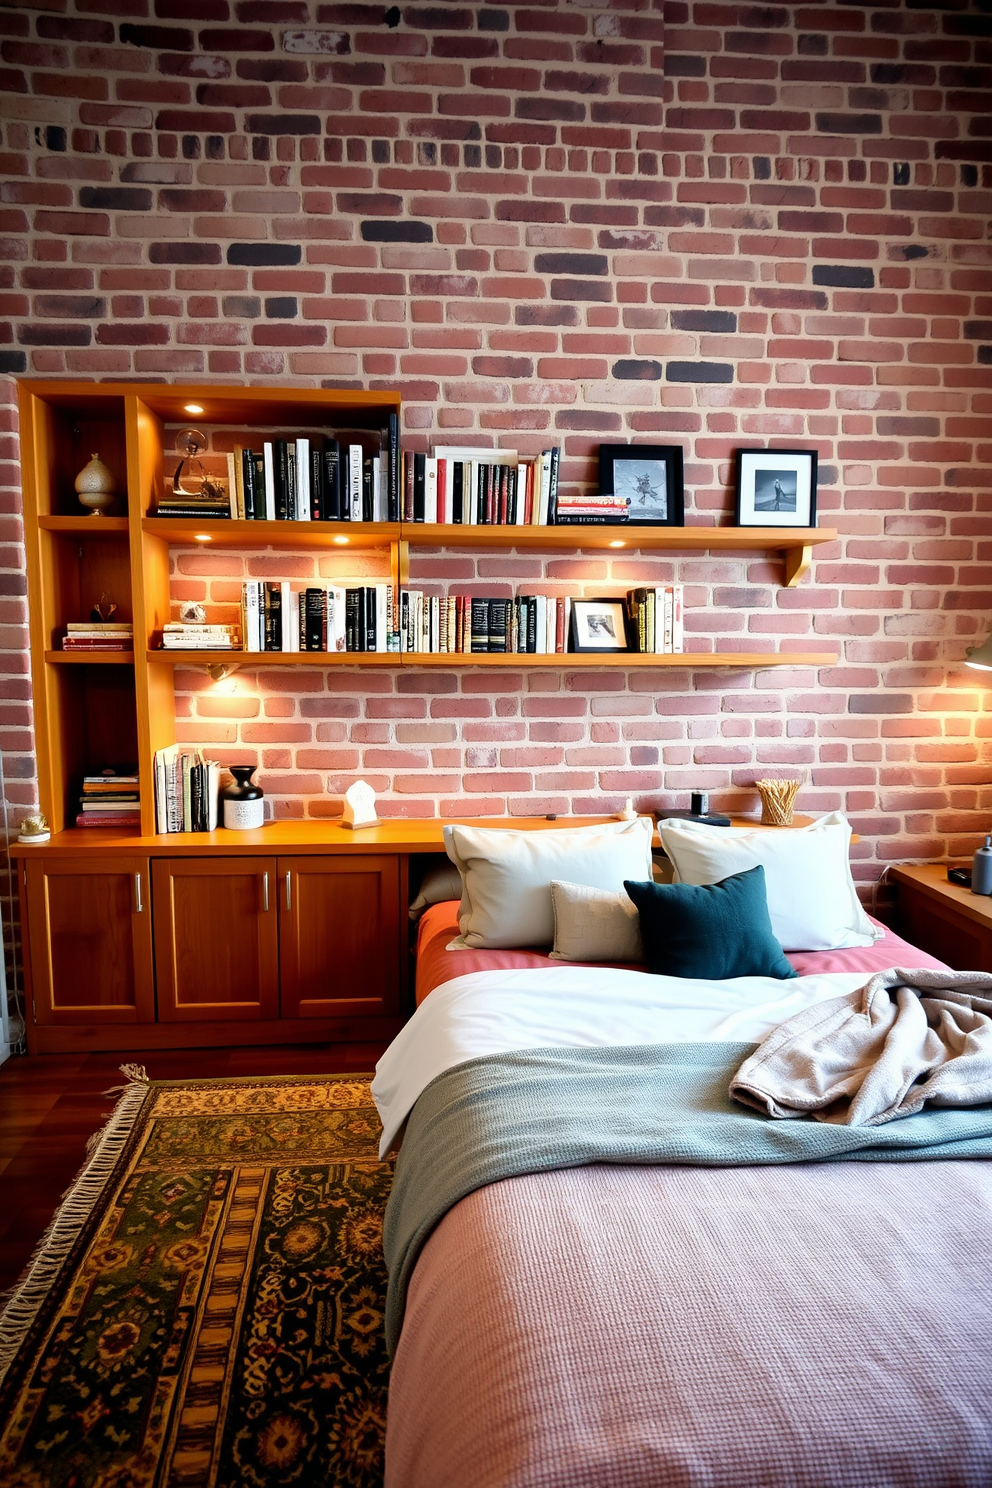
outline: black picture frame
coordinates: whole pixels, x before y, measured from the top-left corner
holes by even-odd
[[[681,446],[601,444],[599,451],[599,489],[601,495],[627,498],[626,515],[614,519],[629,525],[684,526],[683,450]]]
[[[803,528],[816,526],[817,450],[776,448],[772,449],[737,449],[736,524],[740,526],[798,527]]]
[[[615,597],[573,598],[570,617],[569,650],[574,653],[601,653],[620,654],[632,650],[627,627],[626,600]]]

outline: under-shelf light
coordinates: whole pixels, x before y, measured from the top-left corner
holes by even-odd
[[[611,548],[622,548],[626,546],[625,540],[616,539],[610,541],[607,545]]]
[[[333,539],[334,544],[339,545],[347,545],[350,541],[349,537],[341,535],[337,535]]]
[[[199,415],[204,413],[204,408],[202,405],[195,403],[189,403],[184,406],[184,411],[192,415]]]
[[[194,534],[194,540],[198,542],[208,542],[212,540],[212,534]]]

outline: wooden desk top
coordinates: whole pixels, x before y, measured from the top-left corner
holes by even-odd
[[[245,831],[218,829],[209,833],[177,833],[142,836],[135,831],[108,828],[71,828],[55,835],[46,843],[34,845],[11,841],[10,854],[19,859],[55,854],[60,858],[125,857],[179,857],[212,854],[220,856],[256,856],[283,853],[388,854],[443,853],[443,826],[449,822],[490,829],[534,831],[598,825],[618,820],[614,815],[538,817],[382,819],[377,826],[353,830],[342,827],[337,818],[322,822],[294,819],[268,822],[261,828]],[[734,827],[759,828],[758,818],[732,816]],[[796,815],[793,827],[809,825],[815,819]],[[655,829],[653,845],[660,849],[660,840]],[[772,832],[790,828],[765,828]]]
[[[947,867],[957,865],[945,863],[903,864],[891,867],[889,876],[895,881],[906,884],[930,899],[945,905],[951,903],[962,916],[987,928],[992,928],[992,896],[973,894],[970,889],[951,883],[947,878]],[[968,866],[967,861],[963,859],[960,866]]]

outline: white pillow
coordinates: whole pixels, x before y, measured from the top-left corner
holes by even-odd
[[[583,827],[528,831],[447,825],[442,829],[446,850],[462,876],[462,897],[459,909],[459,936],[449,948],[548,946],[554,940],[554,918],[551,894],[551,880],[564,880],[599,889],[622,893],[624,879],[646,879],[651,877],[651,843],[653,824],[647,817]]]
[[[678,819],[660,820],[659,831],[664,849],[674,865],[676,881],[694,885],[708,885],[761,863],[765,871],[768,907],[774,934],[785,950],[820,950],[871,945],[878,935],[865,913],[856,894],[849,863],[850,825],[841,813],[831,813],[801,828],[738,829],[713,827]]]
[[[643,962],[645,958],[640,932],[639,911],[625,890],[618,893],[555,880],[551,884],[555,934],[551,957],[567,961],[590,962]]]

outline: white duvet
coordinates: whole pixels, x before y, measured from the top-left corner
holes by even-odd
[[[858,989],[867,980],[865,972],[833,972],[782,980],[757,976],[723,980],[684,979],[602,967],[563,966],[475,972],[445,982],[430,993],[379,1060],[371,1090],[383,1124],[380,1157],[392,1148],[413,1105],[428,1083],[447,1070],[477,1056],[543,1047],[597,1047],[707,1041],[761,1042],[777,1025],[809,1006]]]

